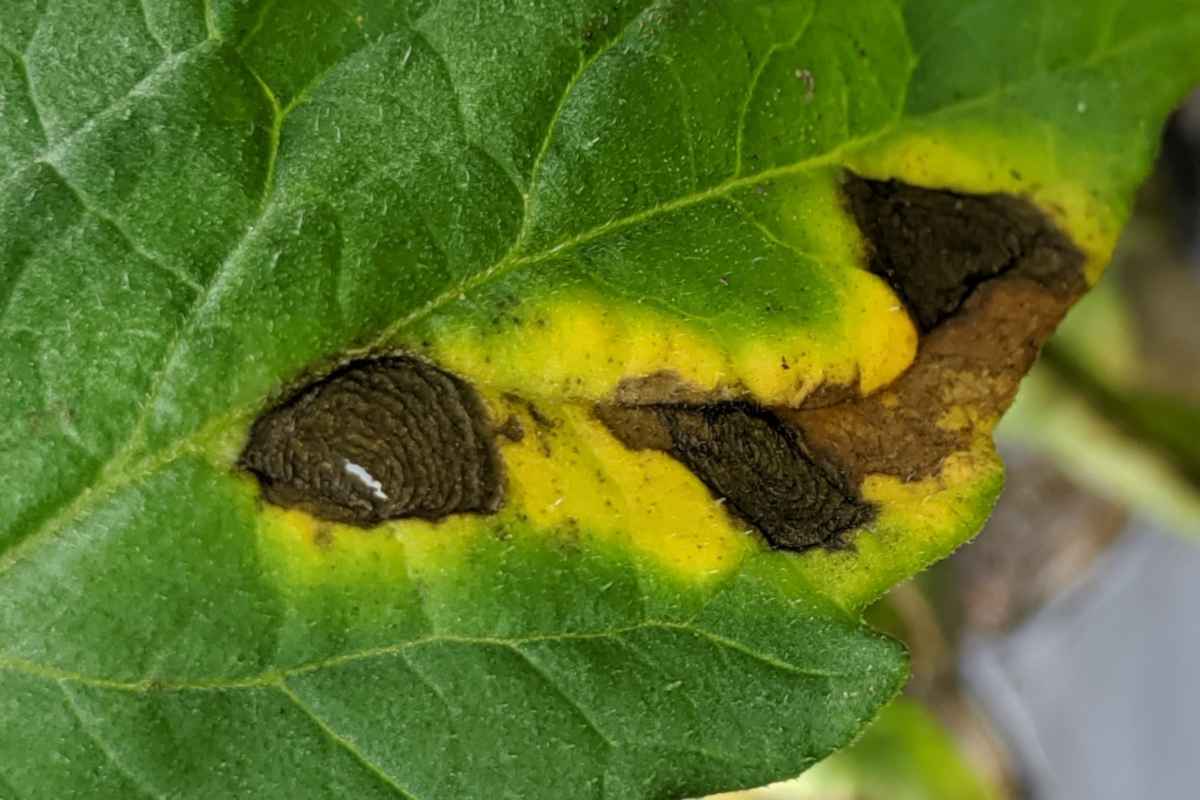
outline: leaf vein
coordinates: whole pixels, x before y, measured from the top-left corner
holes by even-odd
[[[374,658],[401,657],[409,649],[450,644],[484,646],[512,649],[526,644],[608,640],[629,644],[627,635],[640,631],[679,631],[707,640],[716,646],[740,652],[775,668],[806,677],[849,678],[848,673],[798,666],[767,654],[761,653],[742,643],[684,621],[653,620],[603,631],[537,634],[507,638],[474,636],[432,635],[384,646],[363,649],[238,679],[215,679],[173,683],[157,679],[145,679],[135,682],[114,680],[89,676],[11,656],[0,656],[0,669],[29,675],[52,681],[69,681],[101,688],[138,693],[153,691],[213,691],[273,686],[289,678]]]
[[[254,22],[237,46],[239,51],[246,47],[260,32],[264,25],[266,18],[277,4],[277,0],[264,0],[260,6]]]
[[[203,42],[192,47],[170,54],[134,84],[122,95],[114,99],[105,107],[94,113],[73,129],[59,138],[52,145],[47,139],[47,148],[24,164],[9,171],[0,181],[0,187],[33,163],[58,161],[69,152],[79,138],[91,131],[103,119],[116,112],[134,97],[145,96],[160,82],[172,77],[177,68],[198,51],[204,48],[207,42]]]
[[[219,40],[219,35],[217,27],[216,13],[211,0],[202,0],[207,40],[212,41]]]
[[[266,81],[246,63],[245,67],[257,83],[272,112],[272,124],[269,132],[267,165],[259,200],[259,215],[263,213],[274,190],[282,130],[285,114],[274,92]]]
[[[66,188],[70,190],[85,212],[113,229],[122,239],[134,254],[196,293],[202,292],[203,288],[194,278],[176,267],[165,262],[162,258],[151,253],[130,233],[117,217],[105,211],[89,197],[56,165],[49,163],[45,165],[54,172]]]
[[[706,639],[719,646],[739,652],[759,662],[779,670],[807,677],[838,678],[850,677],[845,673],[834,671],[799,667],[770,655],[758,652],[741,643],[698,627],[685,628],[700,637]]]
[[[787,40],[772,44],[754,69],[739,109],[737,133],[735,143],[735,160],[734,177],[742,174],[744,155],[744,137],[748,113],[762,75],[776,53],[796,45],[807,33],[816,15],[816,4],[813,4],[806,20],[796,33]]]
[[[532,215],[532,202],[535,197],[545,156],[548,152],[564,108],[580,81],[593,65],[621,41],[636,21],[642,18],[645,13],[654,3],[648,1],[636,14],[631,17],[613,37],[588,58],[581,57],[579,67],[565,85],[558,98],[530,169],[529,185],[526,195],[526,209],[523,225],[514,248],[518,248],[527,235],[528,225]]]
[[[508,649],[519,656],[522,661],[529,669],[533,673],[566,703],[572,710],[599,739],[608,749],[616,749],[618,745],[592,718],[590,712],[586,711],[580,702],[567,693],[565,689],[556,682],[542,666],[535,661],[530,654],[515,644],[509,644]]]
[[[60,681],[58,685],[66,701],[66,705],[83,732],[92,742],[114,768],[131,783],[138,792],[144,796],[161,800],[164,796],[147,785],[144,779],[131,771],[116,754],[102,736],[96,732],[91,722],[87,720],[79,707],[77,699],[65,683]]]
[[[33,120],[36,125],[44,148],[48,141],[48,135],[38,101],[34,92],[28,67],[24,55],[13,50],[6,45],[0,44],[0,48],[11,57],[19,69],[23,87],[29,100],[33,115]],[[10,173],[10,175],[20,172],[20,168]]]
[[[671,75],[679,98],[681,123],[688,149],[691,186],[693,191],[698,190],[700,183],[696,157],[696,147],[689,99],[682,79],[676,67],[671,61],[664,59],[663,62],[667,72]]]
[[[292,689],[281,682],[276,688],[296,706],[302,713],[306,715],[319,730],[333,742],[349,754],[376,778],[398,796],[407,800],[417,800],[416,796],[401,786],[384,770],[367,757],[354,742],[339,733],[324,719],[298,697]]]
[[[801,258],[821,264],[821,260],[816,254],[806,251],[794,244],[787,242],[772,231],[760,220],[747,210],[743,204],[735,199],[730,198],[729,203],[737,211],[738,215],[760,232],[769,241]]]
[[[152,26],[149,15],[148,0],[138,0],[138,4],[141,12],[142,21],[148,35],[163,54],[169,53],[169,49],[159,37],[157,33]]]

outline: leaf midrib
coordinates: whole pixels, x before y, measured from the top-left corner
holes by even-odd
[[[165,681],[149,678],[138,681],[122,681],[84,674],[16,657],[0,656],[0,669],[54,682],[66,681],[89,687],[140,694],[155,692],[211,691],[276,687],[292,678],[365,660],[390,656],[401,656],[412,649],[442,645],[461,645],[498,648],[524,655],[520,648],[525,645],[557,642],[619,640],[622,636],[641,631],[676,631],[695,635],[721,648],[737,651],[773,668],[806,677],[847,678],[851,673],[798,666],[775,656],[757,651],[741,642],[708,630],[688,621],[649,620],[636,624],[589,632],[531,634],[526,636],[498,637],[432,634],[394,644],[362,649],[281,669],[268,670],[240,679],[220,678],[180,681]]]

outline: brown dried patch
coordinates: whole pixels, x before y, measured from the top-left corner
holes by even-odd
[[[674,371],[662,370],[649,375],[624,379],[618,384],[613,397],[613,403],[627,405],[647,405],[651,404],[670,405],[700,405],[719,402],[727,402],[744,399],[745,392],[732,387],[718,387],[714,389],[706,389],[686,381]]]
[[[1002,251],[1005,264],[1001,273],[971,286],[950,314],[922,337],[915,362],[895,383],[869,397],[826,407],[779,411],[781,415],[801,431],[810,449],[828,461],[839,465],[857,482],[870,473],[884,473],[912,481],[936,472],[947,455],[968,448],[977,426],[989,424],[1011,404],[1021,379],[1036,360],[1040,348],[1085,288],[1082,253],[1029,202],[1008,196],[966,197],[954,193],[878,184],[854,177],[847,191],[882,193],[888,199],[882,212],[889,216],[883,236],[906,243],[926,242],[937,278],[929,282],[913,281],[908,286],[940,286],[946,275],[945,265],[969,264],[973,253],[989,266],[961,269],[969,284],[996,265]],[[949,235],[921,239],[937,207],[950,210],[942,224],[978,232],[983,244]],[[904,267],[905,273],[917,273],[924,255],[872,239],[873,251],[908,252],[915,263]],[[939,314],[959,292],[946,290],[924,296],[938,299]],[[879,226],[865,225],[864,233],[880,232]],[[905,228],[908,211],[913,214],[912,228]]]
[[[849,383],[823,383],[817,386],[805,396],[800,405],[804,408],[821,408],[841,404],[855,400],[862,396],[861,386],[857,378]]]
[[[849,403],[817,409],[781,410],[781,415],[803,432],[810,447],[830,461],[840,464],[858,480],[870,473],[890,474],[912,481],[936,472],[947,454],[968,448],[976,422],[998,417],[1013,400],[1021,379],[1037,358],[1039,348],[1061,319],[1071,301],[1026,278],[1001,278],[978,288],[959,313],[923,339],[913,366],[891,386],[873,396]],[[946,416],[956,410],[970,417],[957,427]]]

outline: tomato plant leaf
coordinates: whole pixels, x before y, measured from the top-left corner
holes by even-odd
[[[989,434],[1042,340],[1104,264],[1169,107],[1200,74],[1200,12],[1187,0],[1056,2],[586,0],[501,3],[273,0],[144,3],[18,0],[0,27],[0,511],[0,695],[6,725],[0,733],[0,788],[22,797],[123,796],[679,797],[792,776],[847,742],[900,689],[905,655],[858,620],[863,604],[974,535],[1002,482]]]

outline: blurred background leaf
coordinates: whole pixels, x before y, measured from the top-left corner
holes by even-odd
[[[996,789],[979,776],[964,758],[957,745],[933,716],[918,703],[902,698],[889,705],[858,742],[823,762],[797,780],[753,791],[721,796],[720,800],[995,800],[1001,796]]]

